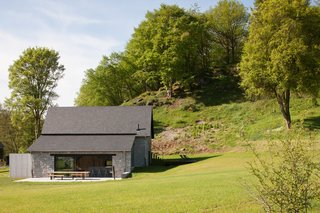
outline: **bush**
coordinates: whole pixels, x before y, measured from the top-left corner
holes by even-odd
[[[312,207],[312,202],[319,197],[320,193],[319,161],[317,155],[315,154],[314,143],[309,141],[294,140],[290,140],[278,142],[269,143],[267,156],[260,155],[256,150],[252,149],[256,159],[248,165],[250,165],[250,172],[257,178],[258,182],[249,187],[253,190],[249,190],[256,200],[263,205],[264,210],[267,212],[305,212]]]

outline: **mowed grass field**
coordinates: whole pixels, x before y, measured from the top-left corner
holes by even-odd
[[[137,170],[133,173],[133,177],[125,180],[90,183],[22,183],[14,182],[9,178],[7,169],[0,169],[0,212],[8,213],[13,212],[113,212],[215,212],[262,212],[261,207],[251,198],[242,184],[245,179],[249,183],[255,179],[249,174],[247,167],[247,163],[253,159],[252,153],[242,152],[230,153],[205,155],[197,156],[199,161],[195,163],[191,164],[174,167],[169,167],[153,166]],[[320,206],[318,205],[312,212],[319,212]]]
[[[241,183],[245,179],[249,181],[253,179],[249,174],[247,168],[247,162],[252,159],[252,154],[244,152],[242,153],[229,153],[221,154],[201,155],[198,162],[191,164],[174,167],[170,167],[152,166],[148,168],[142,168],[133,173],[133,177],[125,180],[90,183],[22,183],[14,182],[8,177],[8,173],[4,170],[0,170],[0,212],[260,212],[261,208],[249,196]]]

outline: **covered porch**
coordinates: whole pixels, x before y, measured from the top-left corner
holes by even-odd
[[[113,157],[116,154],[53,154],[54,160],[54,171],[89,171],[89,177],[115,177],[114,170],[113,161]]]

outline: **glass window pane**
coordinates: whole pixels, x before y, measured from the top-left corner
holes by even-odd
[[[55,170],[58,171],[65,171],[72,170],[70,171],[74,170],[75,164],[75,162],[74,157],[70,156],[55,156]]]

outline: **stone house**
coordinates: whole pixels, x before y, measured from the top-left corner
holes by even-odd
[[[110,107],[52,107],[48,109],[41,136],[28,148],[32,158],[32,173],[33,177],[46,177],[48,172],[69,170],[70,171],[90,171],[90,176],[97,177],[110,177],[114,171],[115,177],[120,178],[130,173],[134,167],[140,167],[149,166],[151,159],[151,140],[154,136],[153,125],[152,106],[112,106]]]

